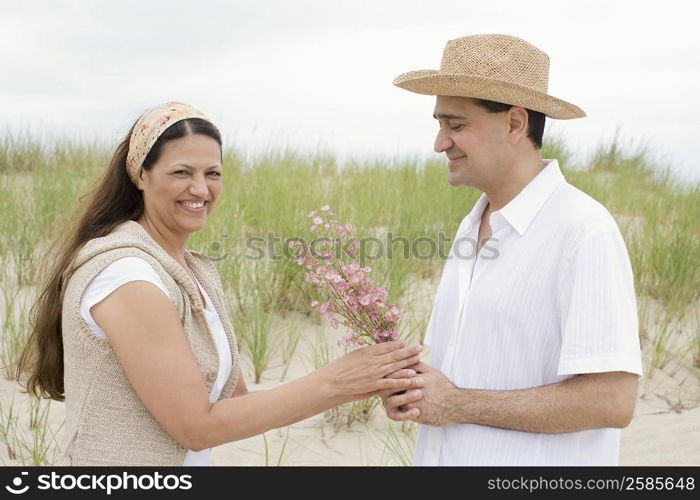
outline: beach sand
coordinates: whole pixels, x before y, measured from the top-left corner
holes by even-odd
[[[349,404],[341,409],[313,417],[286,428],[269,431],[265,435],[217,446],[212,451],[212,464],[217,465],[397,465],[409,463],[416,434],[416,426],[391,422],[384,415],[380,406],[373,409],[367,422],[353,421],[348,425]],[[667,342],[671,349],[663,367],[651,370],[648,366],[654,351],[645,349],[645,374],[641,381],[635,416],[630,425],[621,432],[620,465],[700,465],[700,369],[694,366],[689,344],[697,331],[697,320],[679,325],[673,341]],[[259,384],[254,384],[252,367],[245,355],[243,363],[244,376],[250,391],[270,389],[286,381],[302,376],[314,369],[314,349],[326,342],[333,356],[341,355],[342,349],[335,346],[339,333],[298,313],[276,320],[274,329],[282,339],[291,323],[301,328],[301,339],[286,372],[280,349],[275,352]],[[0,446],[0,463],[7,465],[21,465],[20,460],[11,458],[7,440],[16,448],[22,448],[14,437],[19,432],[28,443],[33,434],[29,427],[29,409],[26,396],[20,393],[17,383],[3,379],[0,383],[0,409],[2,413],[2,430],[5,442]],[[64,416],[64,403],[51,402],[47,425],[62,440],[60,429]],[[7,425],[10,404],[16,419],[14,427]],[[48,454],[48,462],[58,458],[55,454]],[[655,335],[651,327],[649,335]]]

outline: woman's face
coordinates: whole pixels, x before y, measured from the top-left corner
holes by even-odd
[[[162,148],[160,157],[150,171],[142,171],[138,183],[138,188],[143,191],[145,210],[145,216],[153,221],[164,225],[175,234],[191,233],[200,230],[205,226],[208,215],[213,209],[223,187],[222,178],[221,149],[217,141],[205,135],[195,134],[168,141]]]

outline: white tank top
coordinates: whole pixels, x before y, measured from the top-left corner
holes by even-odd
[[[166,287],[152,266],[143,259],[136,257],[125,257],[116,260],[103,269],[87,286],[81,298],[80,307],[81,315],[96,336],[106,340],[106,336],[104,332],[95,322],[90,312],[91,307],[102,301],[115,290],[126,283],[133,281],[149,281],[159,288],[172,300]],[[197,285],[205,298],[206,306],[204,311],[209,328],[213,331],[219,358],[219,367],[218,374],[209,395],[210,404],[216,402],[230,373],[232,365],[230,348],[224,328],[209,296],[197,280]],[[209,465],[211,449],[206,449],[198,452],[188,449],[183,465],[187,466],[204,465]]]

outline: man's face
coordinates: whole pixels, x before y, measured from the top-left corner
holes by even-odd
[[[444,152],[448,158],[448,181],[450,185],[457,186],[463,185],[477,188],[483,191],[496,184],[503,176],[509,149],[506,141],[509,129],[508,113],[490,113],[485,109],[475,104],[472,99],[461,97],[437,96],[434,117],[438,120],[440,128],[435,141],[434,150],[439,153]]]

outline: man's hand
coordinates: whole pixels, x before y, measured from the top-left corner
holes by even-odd
[[[409,420],[424,424],[439,426],[448,425],[455,422],[452,413],[451,397],[457,389],[440,371],[420,361],[406,370],[402,370],[388,376],[392,378],[401,378],[413,376],[421,380],[421,389],[397,392],[383,391],[380,394],[387,416],[391,419],[397,421],[404,421]]]
[[[419,417],[420,413],[419,409],[415,408],[407,410],[401,406],[416,402],[422,397],[422,393],[420,389],[414,389],[406,391],[383,390],[379,392],[386,413],[389,418],[395,421],[415,420]],[[422,376],[417,374],[414,369],[403,369],[386,376],[386,378],[406,378],[415,377],[414,384],[415,387],[422,387],[424,382]]]
[[[422,397],[412,402],[404,403],[401,409],[404,415],[410,415],[412,420],[422,424],[437,426],[446,426],[457,422],[454,413],[454,398],[458,389],[447,378],[442,372],[423,362],[419,363],[410,367],[417,371],[423,379]],[[415,409],[419,411],[418,416],[413,417]]]

